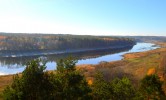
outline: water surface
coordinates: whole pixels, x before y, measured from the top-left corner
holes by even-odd
[[[59,59],[64,58],[70,55],[72,55],[78,59],[78,63],[76,64],[97,64],[102,61],[106,61],[107,62],[111,61],[115,61],[123,59],[123,55],[127,53],[140,52],[151,50],[158,48],[160,48],[154,44],[150,43],[137,43],[136,45],[130,48],[128,48],[121,50],[110,50],[91,52],[76,53],[70,54],[64,54],[54,55],[44,56],[44,57],[48,59],[48,60],[47,64],[46,62],[47,70],[52,70],[56,69],[56,61]],[[20,57],[0,58],[0,75],[14,74],[17,73],[22,72],[25,68],[26,62],[30,61],[30,60],[38,58],[43,56],[39,56],[33,57],[35,56],[31,56],[27,57]]]

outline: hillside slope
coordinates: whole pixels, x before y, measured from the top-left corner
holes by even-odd
[[[62,52],[71,52],[80,51],[102,49],[113,48],[117,48],[122,47],[131,46],[135,45],[135,41],[131,39],[127,38],[110,37],[102,36],[103,37],[95,36],[86,36],[72,35],[68,35],[50,34],[23,34],[5,33],[1,33],[0,36],[0,56],[4,56],[5,54],[12,55],[28,52],[26,53],[33,53],[31,52],[38,53],[57,52],[61,53]]]

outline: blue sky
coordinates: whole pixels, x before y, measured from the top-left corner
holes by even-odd
[[[159,35],[166,36],[166,0],[0,0],[0,32],[8,32],[45,33],[60,33],[64,34],[95,35]]]

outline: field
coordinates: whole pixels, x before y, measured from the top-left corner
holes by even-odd
[[[104,76],[105,79],[109,81],[116,77],[121,77],[126,76],[130,78],[136,87],[137,86],[138,86],[139,81],[147,74],[153,74],[155,73],[159,75],[162,81],[163,79],[164,83],[163,87],[165,90],[166,92],[166,56],[166,43],[159,43],[159,42],[155,44],[157,44],[161,46],[161,48],[149,51],[137,53],[132,53],[124,55],[124,59],[119,61],[111,62],[102,62],[96,65],[78,65],[77,68],[79,70],[85,75],[87,80],[89,84],[93,84],[93,78],[94,74],[96,71],[100,71],[103,72]],[[2,98],[2,92],[4,88],[12,82],[12,75],[9,75],[5,76],[0,76],[0,98]]]

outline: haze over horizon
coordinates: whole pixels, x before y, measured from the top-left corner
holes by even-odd
[[[66,34],[89,35],[127,35],[148,36],[166,36],[166,5],[166,0],[0,0],[0,32],[24,33],[45,33]]]

